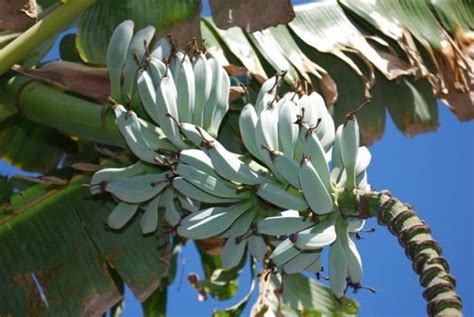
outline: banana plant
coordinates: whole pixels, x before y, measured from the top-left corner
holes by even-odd
[[[229,298],[236,290],[221,283],[236,280],[247,257],[264,264],[259,276],[260,292],[251,314],[357,314],[357,304],[346,296],[347,288],[362,289],[362,261],[354,238],[363,229],[366,219],[375,217],[399,239],[422,283],[429,315],[461,315],[462,304],[439,245],[432,237],[430,227],[417,217],[413,210],[385,191],[375,192],[368,183],[367,168],[372,156],[366,146],[380,130],[370,130],[367,109],[379,108],[373,100],[406,86],[414,98],[407,98],[414,111],[408,114],[432,121],[434,96],[450,98],[444,77],[424,65],[433,56],[422,54],[436,42],[420,39],[410,20],[397,18],[402,24],[393,27],[403,33],[408,26],[423,46],[397,46],[387,38],[386,30],[376,30],[379,37],[368,37],[381,20],[372,21],[367,10],[385,13],[383,23],[404,14],[406,8],[382,3],[377,7],[368,4],[365,12],[345,2],[331,2],[295,8],[295,18],[287,25],[252,33],[236,28],[222,32],[209,19],[196,19],[196,3],[176,4],[187,9],[176,13],[176,21],[189,22],[207,41],[206,47],[197,38],[185,47],[186,41],[175,34],[168,38],[160,37],[172,27],[158,24],[147,26],[152,13],[139,4],[122,16],[113,12],[128,8],[123,0],[124,8],[103,0],[80,16],[76,38],[78,57],[91,64],[105,64],[110,89],[107,105],[86,98],[88,89],[82,90],[82,96],[57,90],[58,81],[50,78],[51,87],[39,73],[15,67],[0,86],[0,103],[6,109],[2,142],[11,140],[6,132],[18,129],[19,112],[33,122],[26,121],[25,127],[41,128],[40,132],[63,140],[51,146],[44,161],[25,163],[23,158],[10,159],[42,172],[54,169],[67,144],[74,158],[61,161],[63,167],[35,179],[39,184],[24,190],[24,184],[7,184],[22,192],[3,197],[0,216],[1,253],[13,256],[4,259],[5,272],[0,283],[0,314],[25,315],[55,314],[100,314],[110,309],[118,312],[125,282],[144,305],[144,311],[153,314],[164,309],[162,299],[173,279],[179,245],[193,239],[203,249],[206,240],[219,241],[212,257],[203,251],[203,263],[209,268],[205,279],[189,278],[193,286],[204,296],[208,293],[215,298]],[[25,44],[40,27],[35,25],[0,51],[2,71],[20,61],[35,43]],[[92,3],[67,2],[49,14],[49,26],[43,35],[44,38]],[[430,6],[429,10],[440,10],[445,25],[470,24],[469,7],[460,21],[450,13],[464,4]],[[331,18],[338,17],[340,30],[351,29],[351,38],[333,39],[332,46],[322,47],[310,43],[328,43]],[[329,253],[329,288],[314,280],[321,276],[321,253],[325,247]],[[421,124],[417,117],[402,128],[409,135],[434,126]],[[247,303],[249,295],[241,303],[215,315],[239,315]],[[325,70],[333,62],[353,76],[345,79]],[[343,92],[344,81],[361,83],[357,94]],[[235,84],[244,83],[248,86],[238,98],[229,103]],[[328,17],[328,26],[308,24],[307,19]],[[403,54],[407,59],[404,66],[388,69]],[[134,15],[144,18],[139,23],[127,20],[111,31],[123,19]],[[69,300],[65,303],[63,286],[81,291],[66,294]],[[307,286],[309,290],[297,301],[294,293]],[[470,64],[469,57],[457,51],[460,62]],[[104,32],[92,32],[90,25],[100,24]],[[108,12],[110,17],[102,20],[97,12]],[[96,147],[90,141],[115,147]],[[298,273],[309,272],[315,277],[309,278]],[[444,88],[433,92],[436,83]],[[40,255],[55,251],[46,259]],[[38,145],[46,138],[38,136]],[[42,219],[56,220],[43,224]],[[238,134],[238,142],[230,131]]]

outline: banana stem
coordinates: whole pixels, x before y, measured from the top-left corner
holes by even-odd
[[[2,49],[0,51],[0,75],[9,70],[11,66],[22,61],[25,58],[35,49],[41,45],[48,38],[58,33],[73,21],[73,20],[78,14],[92,5],[97,1],[95,0],[68,0],[67,2],[63,3],[41,20],[36,23],[14,40]]]
[[[65,93],[59,90],[28,78],[24,76],[19,75],[5,82],[1,82],[0,87],[0,105],[7,105],[11,111],[17,111],[32,121],[59,130],[67,135],[81,137],[99,143],[116,146],[125,147],[125,143],[117,127],[114,122],[115,120],[112,111],[103,112],[105,109],[103,105],[85,100]]]
[[[427,224],[417,216],[411,206],[404,204],[394,197],[388,191],[374,192],[365,194],[359,197],[359,205],[361,213],[364,217],[377,217],[379,225],[387,226],[391,233],[397,237],[407,256],[412,262],[413,269],[420,276],[420,284],[424,289],[423,296],[427,302],[427,311],[429,316],[462,316],[462,303],[461,299],[455,290],[456,282],[454,278],[449,274],[449,266],[447,260],[441,256],[442,250],[440,244],[434,240],[431,234],[431,230]]]

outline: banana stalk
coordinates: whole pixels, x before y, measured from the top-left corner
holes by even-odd
[[[391,196],[388,191],[364,193],[356,198],[350,194],[346,194],[338,199],[339,205],[342,210],[353,210],[354,200],[357,199],[360,211],[360,216],[364,218],[377,217],[379,225],[387,226],[391,233],[395,235],[411,262],[414,270],[420,277],[420,284],[424,289],[423,296],[427,302],[427,312],[429,316],[462,316],[462,301],[455,289],[456,281],[449,273],[449,266],[447,260],[441,256],[442,250],[440,244],[431,236],[431,230],[427,224],[418,217],[412,207]]]

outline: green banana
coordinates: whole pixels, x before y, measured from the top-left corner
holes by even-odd
[[[106,184],[105,191],[109,192],[119,199],[119,200],[131,203],[138,203],[146,201],[152,198],[161,192],[168,184],[168,180],[172,175],[171,171],[158,174],[149,174],[113,181]]]
[[[192,166],[214,177],[218,177],[210,157],[203,151],[198,149],[185,149],[180,152],[179,157],[179,161]]]
[[[229,109],[229,101],[230,83],[230,79],[227,73],[223,67],[218,67],[218,75],[215,81],[216,89],[215,94],[216,102],[214,107],[212,119],[209,126],[208,130],[211,135],[217,136],[220,126],[225,115]]]
[[[302,211],[308,209],[307,203],[302,199],[288,192],[284,189],[276,185],[269,183],[265,183],[263,184],[259,184],[256,193],[257,195],[270,203],[276,206],[280,207],[284,209],[293,209]]]
[[[236,219],[251,208],[252,204],[249,201],[241,203],[228,207],[214,207],[206,209],[193,213],[182,220],[180,225],[178,227],[178,234],[189,239],[204,239],[216,236],[229,228]]]
[[[324,247],[329,245],[335,241],[337,237],[334,222],[330,220],[326,220],[308,229],[298,232],[295,242],[296,247],[301,250],[311,250],[320,249]]]
[[[208,53],[207,63],[209,67],[210,71],[210,77],[212,82],[211,87],[208,98],[205,104],[203,118],[203,123],[202,127],[207,130],[210,128],[214,115],[216,109],[217,101],[218,93],[219,95],[218,89],[220,89],[221,84],[217,85],[217,81],[221,80],[219,73],[221,67],[218,61],[212,54]]]
[[[320,259],[320,255],[314,262],[307,267],[306,266],[305,271],[312,273],[318,273],[322,271],[322,269]]]
[[[315,133],[308,131],[309,133],[306,137],[304,146],[303,153],[305,157],[309,158],[324,186],[328,192],[331,190],[330,185],[330,175],[328,165],[326,161],[324,149]]]
[[[131,204],[124,202],[120,202],[113,210],[108,217],[107,222],[108,226],[113,229],[117,230],[122,228],[126,223],[130,221],[137,211],[138,209],[138,204]]]
[[[159,124],[159,119],[158,108],[156,104],[156,88],[154,84],[154,81],[150,75],[147,71],[143,71],[138,75],[137,86],[138,90],[142,104],[147,113],[150,117],[155,123]]]
[[[300,231],[306,229],[315,224],[307,218],[299,216],[290,216],[282,215],[278,216],[268,217],[258,221],[257,224],[257,232],[261,234],[277,236],[284,235],[289,235]]]
[[[258,116],[263,110],[267,109],[267,105],[272,102],[275,98],[277,94],[279,87],[281,83],[279,76],[273,76],[267,80],[263,83],[258,94],[255,103]]]
[[[351,191],[355,186],[355,167],[357,159],[357,155],[359,147],[359,127],[355,116],[349,116],[346,120],[342,129],[341,136],[341,158],[347,175],[346,188]]]
[[[175,196],[172,187],[167,187],[164,191],[162,195],[162,200],[164,201],[165,213],[165,218],[169,225],[173,227],[179,224],[179,223],[181,219],[181,213],[178,208],[175,201]]]
[[[129,45],[133,35],[134,26],[134,22],[130,20],[126,20],[117,26],[112,34],[107,50],[107,54],[106,58],[107,68],[109,73],[111,96],[114,100],[122,100],[121,77]]]
[[[176,173],[181,176],[186,180],[200,189],[209,193],[216,196],[224,198],[234,198],[240,199],[249,197],[248,192],[238,193],[236,189],[228,186],[224,180],[212,176],[191,166],[179,163],[176,169]]]
[[[329,252],[329,276],[330,286],[333,292],[337,298],[341,298],[345,296],[346,274],[347,270],[347,266],[344,249],[343,248],[340,239],[336,239],[334,243],[331,246]]]
[[[334,204],[332,198],[311,162],[306,158],[304,158],[301,164],[299,171],[299,178],[302,191],[307,202],[310,207],[315,213],[320,215],[329,213],[333,211]]]
[[[136,76],[138,69],[142,66],[137,63],[142,63],[146,52],[145,42],[148,45],[151,41],[153,37],[156,29],[152,26],[147,26],[136,33],[131,40],[127,53],[125,61],[123,90],[122,91],[122,97],[128,99],[132,97],[136,80]],[[138,61],[135,59],[138,58]]]
[[[275,248],[270,256],[270,260],[278,267],[280,267],[295,257],[300,253],[291,241],[289,238],[284,240]]]
[[[236,236],[230,236],[227,240],[222,250],[221,256],[222,264],[223,269],[227,270],[232,268],[238,265],[241,261],[243,256],[244,256],[247,244],[247,239],[243,239],[242,241],[238,240]]]
[[[241,198],[227,198],[219,197],[204,191],[187,181],[181,177],[177,177],[173,179],[172,184],[174,188],[182,194],[198,201],[205,203],[216,204],[221,203],[225,203],[236,202],[241,200]]]
[[[245,213],[236,220],[228,230],[221,235],[221,237],[225,238],[229,238],[232,236],[239,236],[243,235],[249,231],[251,227],[252,223],[258,215],[258,211],[256,208],[252,208],[252,209]]]
[[[238,183],[253,185],[258,183],[261,181],[258,174],[253,171],[237,157],[238,155],[229,151],[220,143],[215,139],[207,149],[207,153],[212,161],[212,165],[217,173],[222,177]]]
[[[121,168],[107,168],[96,172],[92,177],[90,184],[90,188],[91,194],[99,194],[103,191],[102,184],[113,181],[134,176],[145,173],[145,169],[143,164],[140,160],[134,164],[127,167]]]
[[[240,114],[239,119],[239,128],[242,140],[247,150],[257,159],[262,160],[260,151],[256,141],[255,132],[256,134],[256,128],[258,117],[254,107],[252,104],[246,104],[243,108]]]
[[[151,57],[157,59],[161,61],[164,61],[168,59],[173,48],[170,42],[166,37],[161,37],[156,43],[152,51],[151,52]]]
[[[178,110],[176,102],[176,88],[173,80],[170,75],[161,79],[160,85],[160,89],[158,89],[157,94],[158,121],[164,133],[174,145],[180,149],[188,148],[188,146],[182,139],[179,130],[178,123],[174,120],[179,120],[178,114]]]
[[[147,234],[155,232],[157,228],[158,224],[158,211],[159,203],[161,198],[160,195],[158,195],[150,201],[146,207],[145,211],[140,220],[140,224],[141,230],[143,234]]]
[[[195,103],[194,110],[192,118],[192,122],[197,125],[203,127],[204,116],[206,104],[208,101],[210,95],[212,84],[212,71],[211,67],[208,62],[204,53],[198,53],[193,63],[194,78],[195,84]]]
[[[128,111],[121,105],[117,105],[114,109],[117,124],[121,133],[124,137],[127,144],[131,151],[139,158],[143,161],[154,164],[156,164],[156,157],[161,158],[148,143],[141,131],[140,123],[136,114],[132,111]]]
[[[296,188],[300,188],[300,184],[298,175],[299,169],[299,165],[295,160],[283,153],[276,150],[273,154],[274,155],[273,159],[273,163],[276,170],[282,175],[283,179]]]
[[[172,74],[177,90],[177,106],[179,110],[179,116],[174,114],[172,115],[181,122],[192,122],[193,114],[194,113],[196,88],[194,73],[192,64],[187,55],[180,51],[177,51],[175,56],[171,64]]]
[[[289,100],[277,106],[279,108],[278,133],[281,151],[290,157],[293,157],[299,133],[299,127],[296,123],[298,119],[298,107],[293,101]]]
[[[247,247],[249,252],[256,260],[261,262],[264,260],[267,249],[264,239],[260,236],[257,236],[253,235],[248,238]]]
[[[283,265],[282,270],[287,274],[292,274],[299,273],[304,270],[312,264],[319,258],[320,254],[320,252],[313,252],[309,253],[301,253]]]

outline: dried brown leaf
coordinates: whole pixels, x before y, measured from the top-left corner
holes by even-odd
[[[71,167],[76,170],[84,172],[95,172],[102,168],[98,165],[89,163],[82,162],[79,162],[71,164]]]
[[[35,0],[0,0],[0,6],[1,10],[0,19],[0,29],[14,30],[19,31],[24,29],[28,26],[33,24],[36,20],[38,14],[37,5]]]
[[[178,47],[182,47],[184,48],[196,38],[198,44],[202,47],[201,45],[202,41],[201,33],[200,28],[201,28],[200,23],[200,18],[199,14],[192,19],[188,21],[176,24],[171,31],[158,33],[154,36],[157,38],[168,35],[171,35],[174,40],[175,40]]]
[[[96,68],[76,63],[61,61],[57,61],[46,64],[43,68],[38,69],[31,69],[16,65],[12,69],[17,72],[32,78],[82,95],[103,102],[107,101],[109,96],[110,84],[107,70],[103,68]]]
[[[240,98],[246,94],[246,90],[243,87],[239,86],[231,86],[230,89],[229,101],[232,102],[240,99]]]
[[[240,26],[248,32],[253,32],[262,30],[280,24],[287,24],[294,18],[295,14],[290,0],[244,0],[238,1],[216,0],[209,0],[215,24],[222,29],[227,29],[234,26]]]
[[[336,103],[338,96],[337,86],[335,82],[331,76],[327,73],[321,73],[321,77],[319,81],[319,86],[324,97],[327,108],[331,108]]]

